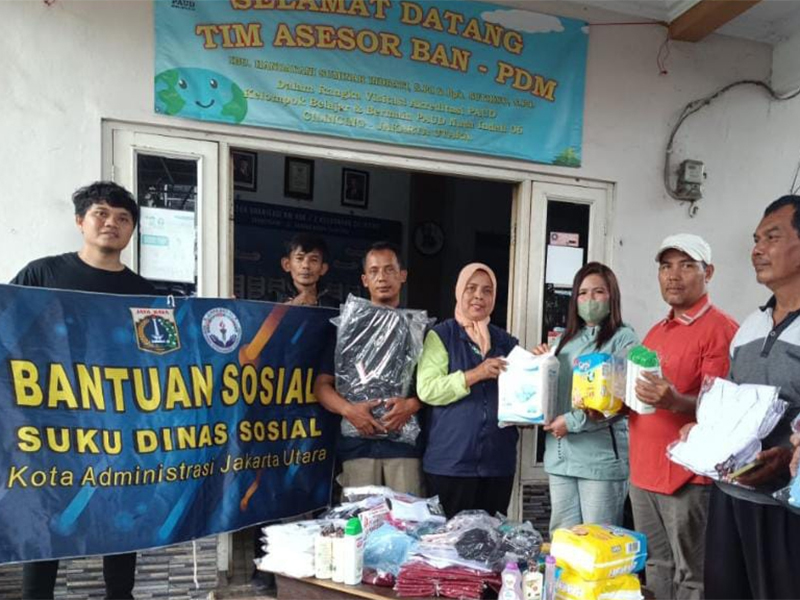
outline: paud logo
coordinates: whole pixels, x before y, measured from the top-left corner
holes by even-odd
[[[131,308],[132,317],[138,346],[140,350],[157,354],[165,354],[180,349],[180,342],[178,328],[174,315],[174,309],[161,309]]]
[[[203,317],[201,326],[203,335],[206,341],[212,348],[218,352],[227,354],[234,351],[238,346],[241,340],[242,329],[239,320],[233,312],[225,308],[220,307],[209,310]]]
[[[171,7],[181,9],[188,10],[192,10],[192,11],[196,10],[195,1],[193,0],[172,0]]]

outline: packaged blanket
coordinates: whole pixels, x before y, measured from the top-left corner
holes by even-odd
[[[542,424],[555,418],[557,394],[559,362],[553,353],[536,356],[517,345],[506,357],[507,369],[499,376],[498,383],[499,390],[498,425],[502,427],[513,425],[527,425]]]

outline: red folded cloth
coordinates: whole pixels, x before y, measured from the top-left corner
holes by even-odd
[[[459,566],[454,566],[443,568],[436,568],[422,561],[412,561],[402,566],[398,575],[395,590],[398,596],[404,597],[411,596],[432,596],[454,598],[480,599],[486,586],[499,590],[501,583],[499,574],[479,571]]]

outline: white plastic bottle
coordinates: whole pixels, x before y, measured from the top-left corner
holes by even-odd
[[[543,574],[538,570],[536,561],[529,562],[528,570],[523,574],[523,592],[525,600],[543,600]]]
[[[502,586],[497,600],[523,600],[522,583],[522,575],[519,570],[518,565],[514,562],[508,562],[501,575]]]
[[[341,553],[344,582],[347,585],[356,585],[361,583],[363,574],[363,564],[364,538],[360,521],[356,516],[348,520],[345,526],[344,535],[342,539]]]
[[[554,600],[556,596],[556,560],[554,556],[548,555],[545,559],[544,593],[544,600]]]
[[[332,558],[332,574],[331,578],[333,582],[342,583],[344,582],[344,574],[343,551],[344,538],[337,531],[337,536],[331,538]]]
[[[321,533],[315,537],[314,545],[315,559],[315,577],[318,579],[332,579],[332,538]]]

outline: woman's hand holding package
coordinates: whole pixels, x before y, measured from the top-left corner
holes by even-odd
[[[544,426],[544,430],[549,432],[553,434],[557,439],[564,437],[568,434],[566,420],[564,415],[561,415],[549,423]]]
[[[349,403],[347,410],[343,415],[358,431],[363,436],[371,436],[379,432],[385,432],[386,428],[374,418],[371,412],[373,408],[381,404],[380,400],[369,401],[356,403]]]
[[[418,398],[414,397],[405,398],[399,397],[394,397],[386,400],[385,405],[388,410],[381,420],[387,431],[399,431],[408,421],[421,407],[421,403]]]
[[[506,368],[507,362],[502,358],[486,358],[479,366],[469,370],[465,374],[467,386],[470,387],[478,382],[490,379],[496,379]]]
[[[607,420],[607,417],[600,411],[593,409],[586,408],[588,409],[583,409],[589,419],[596,422],[601,422]]]
[[[544,344],[540,344],[531,350],[531,353],[537,356],[547,354],[550,350],[550,346],[546,343],[542,343]]]

